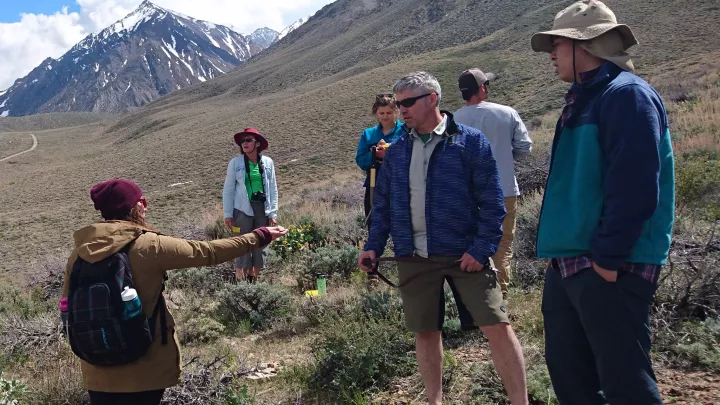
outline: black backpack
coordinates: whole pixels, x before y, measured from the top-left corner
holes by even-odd
[[[67,334],[73,352],[81,359],[90,364],[108,366],[127,364],[136,360],[144,355],[154,340],[155,321],[159,313],[161,320],[162,344],[167,344],[167,328],[163,293],[164,283],[151,318],[146,317],[143,310],[137,315],[129,319],[124,318],[124,305],[121,294],[125,287],[134,288],[132,276],[127,253],[134,240],[120,251],[97,263],[90,263],[78,257],[71,270],[68,297],[68,309]]]

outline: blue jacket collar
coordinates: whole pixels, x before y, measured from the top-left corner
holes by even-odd
[[[581,93],[590,90],[595,90],[600,87],[604,87],[608,83],[617,77],[617,76],[624,71],[616,65],[610,62],[605,62],[589,81],[578,84],[573,84],[571,88],[572,89]]]

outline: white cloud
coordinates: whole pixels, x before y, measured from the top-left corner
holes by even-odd
[[[75,0],[80,7],[79,12],[68,13],[67,7],[51,15],[37,14],[22,14],[20,22],[10,23],[0,23],[0,61],[13,61],[10,63],[0,63],[0,89],[4,89],[12,85],[16,79],[24,76],[48,57],[58,58],[88,34],[99,31],[127,15],[135,9],[143,0]],[[196,18],[228,26],[239,32],[247,34],[258,28],[269,27],[279,31],[300,18],[312,13],[333,0],[172,0],[153,0],[155,4]]]
[[[21,21],[14,23],[0,23],[0,59],[4,62],[0,64],[0,90],[11,86],[15,79],[22,77],[48,57],[59,57],[77,42],[86,35],[83,27],[78,24],[80,17],[77,13],[68,13],[66,8],[52,15],[36,14],[22,14]]]

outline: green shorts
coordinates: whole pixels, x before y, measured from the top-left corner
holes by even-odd
[[[412,333],[442,331],[445,316],[444,281],[448,282],[455,299],[459,314],[462,328],[468,330],[499,323],[509,323],[501,288],[494,270],[487,268],[479,272],[463,272],[459,265],[447,268],[437,262],[452,264],[459,257],[431,256],[428,263],[408,262],[398,262],[399,282],[401,284],[418,272],[439,268],[436,272],[431,272],[419,276],[400,288],[405,318],[406,326]]]

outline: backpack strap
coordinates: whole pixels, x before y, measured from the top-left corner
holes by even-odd
[[[155,322],[159,314],[160,317],[160,322],[162,345],[166,345],[168,341],[167,327],[166,310],[166,305],[163,293],[165,289],[165,281],[167,280],[167,276],[165,273],[163,282],[161,288],[160,294],[152,315],[149,321],[150,329],[154,335],[155,327]]]
[[[166,306],[163,293],[165,290],[165,283],[168,278],[167,274],[164,274],[163,280],[159,297],[154,308],[151,318],[148,320],[151,333],[154,337],[155,329],[155,322],[159,313],[161,325],[161,334],[162,344],[166,345],[168,340],[167,331],[167,323],[165,306]],[[147,230],[140,230],[135,236],[132,241],[125,246],[122,250],[126,255],[129,251],[131,246],[139,237],[148,232]]]

